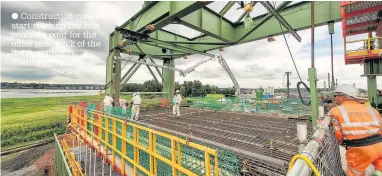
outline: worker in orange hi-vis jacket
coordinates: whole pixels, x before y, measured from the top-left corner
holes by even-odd
[[[365,175],[365,171],[370,164],[373,164],[378,172],[381,173],[382,169],[382,134],[381,130],[382,126],[382,119],[377,110],[369,106],[366,106],[357,102],[357,95],[358,91],[353,85],[341,85],[336,88],[334,92],[335,101],[338,106],[331,109],[330,114],[332,119],[336,137],[340,145],[346,146],[346,157],[348,165],[346,172],[348,176],[361,176]]]

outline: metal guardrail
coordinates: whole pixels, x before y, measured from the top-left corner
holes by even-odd
[[[54,159],[56,170],[56,175],[59,176],[72,176],[72,174],[69,166],[66,160],[64,153],[62,149],[59,141],[56,135],[57,134],[54,134],[55,142],[55,154]]]
[[[109,162],[115,167],[117,171],[124,175],[129,169],[133,171],[132,175],[143,174],[151,176],[158,175],[173,175],[182,174],[195,176],[198,175],[204,175],[208,176],[215,175],[219,175],[219,170],[218,155],[216,150],[188,141],[184,139],[126,121],[119,119],[97,111],[90,111],[90,116],[85,112],[83,108],[73,106],[73,110],[71,114],[72,131],[85,140],[91,147],[95,149]]]
[[[82,169],[79,163],[77,162],[73,152],[70,151],[70,149],[65,140],[61,140],[61,142],[60,142],[63,149],[64,154],[68,162],[71,169],[71,172],[73,176],[84,176]]]
[[[377,52],[381,51],[381,46],[378,47],[380,48],[376,48],[372,49],[371,46],[372,46],[371,42],[373,41],[380,40],[382,39],[382,37],[375,37],[373,38],[369,38],[358,40],[349,41],[345,41],[345,53],[349,56],[355,56],[369,54],[366,52],[372,51]],[[346,49],[346,45],[352,43],[356,43],[359,42],[363,42],[364,44],[365,45],[356,50],[348,50]]]

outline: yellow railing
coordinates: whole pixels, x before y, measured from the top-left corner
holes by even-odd
[[[70,149],[65,141],[66,140],[61,140],[61,145],[63,149],[64,154],[67,159],[69,165],[71,169],[71,171],[73,176],[84,176],[83,172],[82,174],[82,169],[80,165],[76,160],[74,155],[73,152],[70,151]]]
[[[191,142],[184,139],[155,130],[148,128],[107,115],[100,112],[92,111],[88,112],[80,107],[73,107],[73,111],[71,115],[72,131],[78,134],[91,146],[95,149],[109,161],[115,169],[123,175],[132,171],[132,173],[126,175],[137,175],[138,171],[147,175],[152,176],[160,174],[158,168],[159,162],[166,164],[170,166],[171,175],[184,174],[194,176],[202,174],[208,176],[215,175],[219,175],[218,160],[217,150]],[[190,158],[190,156],[182,152],[184,148],[190,149],[202,153],[198,158],[203,158],[201,164],[195,168],[190,169],[185,166],[182,157]],[[149,156],[149,165],[142,166],[140,152],[146,152]],[[167,147],[157,142],[159,138],[170,142]],[[129,157],[126,153],[128,149],[132,150],[128,145],[133,148],[133,157]],[[168,149],[170,156],[164,156],[162,149]],[[141,133],[148,134],[148,138],[140,137]],[[128,128],[132,131],[132,135],[126,134]],[[119,147],[117,145],[117,140],[121,141]],[[112,138],[110,144],[109,133]],[[109,129],[110,124],[113,128]],[[119,128],[116,127],[118,123]],[[195,171],[196,168],[199,172]]]
[[[347,56],[350,57],[355,56],[368,55],[369,53],[374,54],[379,54],[382,50],[382,49],[378,48],[371,48],[371,42],[374,41],[382,39],[382,37],[376,37],[372,38],[368,37],[367,39],[356,40],[350,41],[346,41],[345,44],[345,51]],[[356,50],[346,50],[346,45],[352,43],[357,43],[359,42],[363,42],[363,46]],[[379,47],[381,47],[380,45]]]

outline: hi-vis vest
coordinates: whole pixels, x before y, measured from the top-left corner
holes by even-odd
[[[333,108],[330,113],[333,121],[333,125],[335,129],[336,136],[339,141],[346,140],[352,140],[359,139],[367,137],[378,134],[381,134],[382,120],[380,114],[374,108],[360,104],[354,101],[346,101],[340,106]]]

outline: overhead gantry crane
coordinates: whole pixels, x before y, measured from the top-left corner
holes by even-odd
[[[301,41],[297,31],[303,29],[312,28],[312,66],[308,70],[311,90],[312,124],[316,128],[317,107],[316,72],[314,65],[314,27],[329,24],[330,34],[334,32],[333,23],[340,20],[340,2],[301,2],[290,5],[291,2],[283,2],[275,8],[268,2],[243,2],[239,3],[244,13],[234,23],[223,16],[237,2],[227,2],[226,6],[218,13],[207,7],[211,2],[200,1],[196,2],[161,2],[145,2],[143,9],[122,25],[115,28],[114,32],[110,34],[109,51],[106,68],[106,81],[107,85],[106,93],[113,94],[118,98],[120,94],[121,82],[126,83],[141,65],[154,66],[157,71],[162,78],[163,92],[167,93],[167,98],[171,98],[174,88],[175,70],[185,75],[215,56],[210,51],[290,32],[296,40]],[[219,169],[222,163],[218,154],[225,153],[193,142],[198,141],[207,145],[223,149],[239,154],[244,167],[238,172],[251,174],[251,170],[246,170],[246,165],[256,163],[250,167],[256,168],[256,174],[273,175],[274,172],[281,173],[286,163],[279,159],[222,144],[212,141],[212,138],[198,138],[189,134],[180,134],[179,132],[136,121],[132,122],[127,122],[120,118],[106,115],[102,112],[97,110],[97,106],[88,106],[83,102],[77,106],[70,107],[71,128],[73,133],[91,147],[89,157],[92,164],[91,156],[97,157],[98,152],[92,153],[95,148],[110,165],[110,171],[115,170],[124,175],[137,175],[142,172],[148,175],[158,175],[159,165],[161,160],[161,175],[173,175],[177,173],[189,175],[222,175],[229,167]],[[209,58],[185,70],[177,69],[173,60],[197,53]],[[168,31],[162,28],[173,23],[180,24],[201,32],[201,36],[189,38]],[[328,126],[330,118],[325,118],[308,145],[314,143],[315,149],[313,155],[307,153],[303,156],[316,158],[318,149],[327,130],[324,126]],[[81,171],[81,165],[76,162],[70,162],[76,159],[67,147],[63,151],[59,149],[56,156],[64,156],[69,159],[69,164],[77,165],[77,171]],[[262,4],[270,13],[250,18],[250,12],[255,4]],[[301,159],[297,159],[295,164],[291,171],[306,172],[310,170],[308,164]],[[121,63],[124,59],[135,63],[125,74],[121,74]],[[227,70],[236,87],[237,82],[224,59],[220,56],[218,61]],[[266,146],[272,155],[274,149],[272,140],[269,145],[261,145],[251,142],[251,146],[261,147],[259,151],[263,152]],[[199,159],[192,164],[184,167],[182,160],[183,156]],[[230,138],[230,145],[240,141],[245,145],[250,144],[245,140],[237,140],[238,136]],[[138,55],[139,59],[135,61],[120,54]],[[169,124],[174,123],[172,127],[185,126],[181,123],[175,123],[171,120]],[[231,158],[223,157],[222,161],[232,162]],[[156,64],[154,59],[161,60],[164,64]],[[66,146],[63,139],[62,144],[56,139],[58,145]],[[62,161],[56,169],[64,168]],[[328,172],[334,169],[324,167]],[[245,119],[241,124],[249,123]],[[216,130],[219,134],[223,134],[221,130]],[[211,131],[205,131],[210,137]],[[82,150],[78,151],[80,158]],[[234,169],[239,168],[237,163]],[[161,73],[158,68],[163,68]],[[268,128],[265,133],[270,133]],[[93,164],[98,160],[93,159]],[[227,118],[232,119],[230,114]],[[88,149],[86,148],[86,158]],[[89,174],[91,169],[89,164]]]
[[[331,25],[341,20],[340,10],[340,2],[316,2],[314,5],[314,19],[312,25],[311,2],[300,2],[292,4],[288,1],[283,2],[276,7],[267,2],[258,3],[254,1],[244,3],[240,6],[243,13],[236,21],[231,21],[225,17],[227,11],[233,7],[236,2],[228,2],[219,13],[206,6],[214,2],[211,1],[190,1],[186,2],[170,1],[162,1],[158,2],[146,2],[143,8],[136,14],[123,24],[116,27],[109,37],[109,55],[107,59],[106,70],[106,84],[111,85],[106,88],[106,93],[119,97],[120,93],[122,78],[127,78],[134,74],[140,63],[135,63],[123,76],[121,72],[121,53],[139,56],[139,61],[148,56],[153,59],[151,63],[155,64],[154,59],[161,60],[162,71],[157,70],[162,78],[163,92],[167,92],[166,97],[170,98],[173,96],[175,80],[175,70],[162,67],[176,68],[174,60],[195,54],[204,55],[208,57],[215,57],[208,52],[231,46],[254,41],[286,33],[291,33],[294,38],[298,41],[302,40],[296,31],[322,25]],[[163,28],[171,24],[184,25],[203,34],[193,38],[189,38],[169,31]],[[250,14],[255,4],[260,4],[266,8],[269,13],[251,18]],[[227,63],[221,60],[221,63],[228,72],[236,87],[238,84],[229,68]],[[312,77],[316,77],[316,72],[313,68],[309,73]],[[312,81],[314,88],[316,83]],[[311,90],[315,90],[311,85]],[[314,102],[318,100],[312,100]]]

